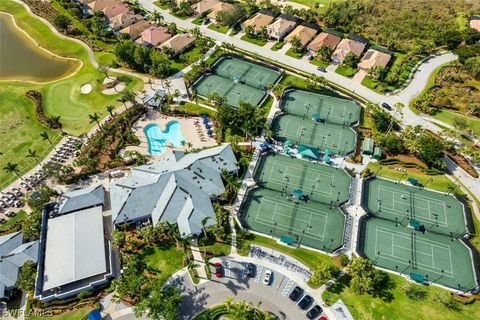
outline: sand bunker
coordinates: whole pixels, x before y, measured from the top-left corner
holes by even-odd
[[[92,90],[92,85],[90,84],[83,84],[85,85],[81,86],[80,90],[82,94],[89,94]]]

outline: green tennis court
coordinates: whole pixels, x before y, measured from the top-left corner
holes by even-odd
[[[304,119],[300,116],[288,114],[283,114],[276,117],[273,123],[272,127],[275,139],[282,141],[290,140],[296,144],[302,144],[314,147],[318,147],[321,151],[330,150],[336,154],[345,155],[354,151],[356,144],[356,132],[351,128],[329,123],[322,123],[314,121],[308,118]]]
[[[259,186],[289,194],[294,189],[299,189],[313,201],[321,202],[326,204],[339,205],[348,201],[351,177],[343,170],[338,170],[332,167],[292,158],[286,156],[273,154],[267,154],[259,159],[254,172],[254,178]]]
[[[224,57],[217,62],[212,69],[212,73],[201,77],[192,87],[200,96],[206,97],[212,93],[216,93],[222,97],[225,97],[228,104],[234,107],[239,107],[241,100],[254,106],[258,106],[262,101],[266,95],[265,88],[270,84],[274,84],[280,77],[280,72],[263,66],[240,59],[231,57]]]
[[[314,93],[301,90],[287,90],[283,95],[280,102],[281,109],[288,113],[311,119],[315,113],[319,115],[319,119],[325,122],[340,125],[349,126],[358,122],[360,118],[360,107],[356,105],[353,101]]]
[[[282,196],[282,193],[274,190],[263,188],[251,190],[247,193],[246,198],[241,210],[241,217],[246,227],[255,231],[278,238],[285,236],[292,238],[295,243],[298,243],[322,250],[331,252],[342,246],[343,242],[343,234],[345,222],[345,217],[338,207],[332,207],[328,205],[311,201],[307,203],[302,201],[296,203],[286,196]]]
[[[412,218],[424,225],[427,231],[434,232],[449,236],[452,234],[456,237],[468,231],[464,207],[462,203],[453,196],[437,192],[384,179],[375,178],[366,180],[364,184],[365,201],[365,205],[369,212],[378,217],[407,225]]]
[[[422,233],[381,218],[370,218],[362,222],[360,233],[359,249],[378,266],[406,274],[414,273],[423,276],[425,280],[435,282],[456,289],[468,291],[474,288],[477,284],[470,251],[460,240],[452,241],[450,237],[434,233]]]
[[[258,187],[249,191],[241,208],[239,216],[247,228],[275,237],[288,236],[295,242],[326,251],[332,252],[342,246],[345,226],[345,216],[338,206],[349,200],[350,177],[345,171],[319,164],[275,154],[269,154],[262,156],[258,161],[253,175]]]

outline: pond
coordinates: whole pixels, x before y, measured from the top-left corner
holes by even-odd
[[[38,46],[36,42],[23,31],[17,27],[12,16],[8,14],[0,12],[0,49],[0,80],[13,80],[35,82],[50,82],[64,77],[77,70],[80,64],[80,60],[63,58]]]

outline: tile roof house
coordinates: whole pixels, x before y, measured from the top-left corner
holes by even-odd
[[[142,16],[137,14],[133,14],[129,12],[126,12],[113,17],[109,19],[109,25],[112,30],[117,31],[133,24],[144,19],[143,18]]]
[[[192,153],[186,154],[180,151],[175,151],[164,160],[141,166],[131,169],[131,176],[112,182],[110,186],[110,195],[112,207],[112,221],[115,227],[125,224],[133,224],[138,222],[151,221],[154,225],[164,221],[178,224],[181,236],[198,235],[202,232],[202,220],[208,217],[208,226],[216,224],[215,213],[212,206],[211,198],[221,194],[225,190],[221,175],[222,170],[232,175],[236,173],[238,169],[235,156],[229,144]]]
[[[169,39],[158,47],[159,48],[170,48],[174,51],[172,57],[177,55],[183,52],[193,45],[196,39],[197,38],[193,35],[189,33],[183,33],[185,34],[181,34],[174,36],[175,37]]]
[[[336,50],[332,53],[332,58],[335,63],[341,64],[347,55],[347,54],[351,52],[357,56],[358,57],[360,57],[366,46],[366,44],[361,42],[350,39],[344,39],[340,41],[340,42],[337,46]]]
[[[101,10],[106,18],[109,19],[121,14],[123,14],[129,12],[129,10],[128,6],[122,3],[118,4],[106,7]]]
[[[142,20],[141,20],[120,30],[120,32],[129,36],[131,40],[135,40],[140,37],[141,33],[145,30],[149,28],[151,25],[148,21]]]
[[[105,8],[116,5],[121,5],[122,3],[121,1],[117,0],[97,0],[90,2],[86,5],[94,11],[100,11],[104,9]]]
[[[303,25],[299,25],[284,39],[288,42],[291,42],[294,37],[298,37],[300,39],[301,47],[302,48],[304,48],[311,40],[316,34],[318,30]]]
[[[104,189],[101,185],[91,187],[74,191],[60,195],[58,202],[58,214],[61,215],[80,210],[93,207],[100,206],[104,205]]]
[[[316,52],[323,46],[329,47],[333,50],[336,50],[335,49],[342,39],[339,36],[324,32],[321,32],[308,46],[308,50],[313,51],[311,52]]]
[[[165,27],[157,27],[151,26],[151,27],[143,31],[140,37],[134,42],[138,44],[150,47],[156,47],[171,38],[173,36],[167,31],[169,30]]]
[[[31,261],[36,265],[38,258],[39,245],[38,241],[23,243],[23,236],[22,232],[14,232],[0,237],[0,300],[9,299],[11,295],[12,290],[16,288],[16,282],[20,269],[26,261]]]
[[[104,224],[103,205],[84,208],[84,204],[79,205],[78,210],[57,216],[52,213],[57,205],[54,201],[43,206],[40,236],[39,255],[34,297],[42,301],[49,301],[70,298],[85,290],[93,290],[108,283],[113,276],[112,248],[109,239],[104,235],[108,232]]]
[[[220,3],[220,1],[216,0],[202,0],[192,5],[191,8],[196,15],[202,15],[212,10],[214,7]]]
[[[480,16],[472,16],[470,19],[469,24],[470,28],[472,28],[480,32]]]
[[[217,16],[220,12],[224,12],[231,11],[235,9],[235,6],[229,3],[224,2],[220,2],[214,6],[211,11],[207,16],[212,20],[216,20]]]
[[[272,24],[268,25],[267,28],[268,36],[271,38],[278,40],[282,39],[289,33],[294,29],[297,23],[295,21],[281,17],[277,18]]]
[[[241,24],[242,28],[245,29],[245,27],[252,27],[254,33],[259,33],[262,29],[262,28],[266,27],[270,24],[271,24],[274,19],[275,18],[267,14],[262,13],[258,13],[251,18],[245,21]]]
[[[391,55],[374,49],[369,49],[358,64],[358,68],[366,70],[376,67],[380,67],[385,68],[390,60],[391,59]]]

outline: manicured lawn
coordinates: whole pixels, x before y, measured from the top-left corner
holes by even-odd
[[[156,275],[158,279],[162,282],[166,281],[170,276],[183,267],[183,260],[184,256],[183,251],[177,249],[175,245],[167,244],[157,245],[145,248],[139,253],[139,257],[144,259],[146,265],[146,269],[151,273]]]
[[[220,33],[225,34],[228,32],[229,28],[227,25],[215,24],[211,24],[208,26],[208,30],[209,29],[216,31]]]
[[[323,293],[323,298],[327,304],[331,304],[337,300],[342,299],[356,320],[381,320],[385,319],[394,320],[443,319],[453,319],[471,320],[480,318],[480,303],[478,302],[468,305],[460,305],[460,310],[456,311],[450,310],[444,307],[439,303],[433,301],[427,297],[423,300],[410,300],[405,294],[402,288],[407,282],[404,278],[390,274],[391,279],[394,281],[395,286],[391,292],[391,301],[386,301],[381,298],[373,298],[370,294],[357,295],[348,287],[344,287],[340,284],[335,285]],[[428,287],[421,287],[430,297],[434,292],[443,291],[442,289],[432,286]]]
[[[200,17],[195,18],[192,22],[193,24],[198,25],[202,25],[205,19],[204,18],[200,16]]]
[[[264,46],[267,42],[267,40],[264,40],[257,38],[252,37],[246,34],[240,38],[242,39],[240,40],[246,41],[259,46]]]
[[[194,47],[173,59],[168,59],[170,62],[171,67],[173,71],[173,73],[177,73],[177,72],[182,70],[183,69],[188,65],[202,58],[204,56],[200,53],[200,49],[198,47]]]
[[[328,264],[333,264],[333,261],[331,257],[315,251],[303,248],[290,248],[283,245],[277,243],[276,240],[266,237],[254,234],[249,234],[249,238],[244,240],[243,240],[245,245],[259,245],[273,249],[288,255],[298,260],[310,268],[316,268],[318,265],[323,263]]]
[[[286,56],[287,55],[294,58],[299,59],[301,59],[305,53],[304,51],[298,52],[299,53],[295,52],[294,52],[293,48],[291,48],[286,52]]]
[[[396,171],[393,169],[388,167],[392,165],[382,165],[378,163],[370,163],[366,166],[371,172],[375,173],[379,176],[387,178],[393,180],[397,180],[402,178],[402,181],[406,181],[408,177],[412,177],[417,179],[423,184],[427,183],[424,187],[428,189],[432,189],[443,192],[452,192],[449,188],[449,186],[453,186],[453,183],[444,175],[428,175],[419,171],[418,169],[413,169],[405,168],[408,174],[406,176],[404,172]],[[379,166],[381,168],[379,171]],[[457,189],[456,192],[460,190]]]
[[[480,135],[480,119],[475,118],[455,113],[444,109],[431,116],[434,118],[443,122],[450,125],[453,125],[453,119],[456,117],[464,118],[467,122],[468,128],[470,128],[474,130],[476,135]]]
[[[118,66],[118,62],[117,62],[115,54],[108,52],[94,52],[94,56],[96,61],[100,64],[101,64],[114,68]]]
[[[231,250],[231,246],[230,239],[226,239],[228,240],[224,242],[219,242],[217,241],[211,244],[208,244],[204,246],[201,246],[201,250],[211,251],[215,257],[220,256],[227,256],[229,255]]]
[[[329,66],[329,63],[324,61],[317,58],[315,58],[311,60],[310,63],[317,66],[321,67],[326,68]]]
[[[105,109],[108,104],[121,105],[116,101],[121,95],[106,96],[101,93],[103,80],[105,76],[99,72],[90,64],[86,50],[80,45],[69,40],[59,38],[52,33],[48,26],[36,18],[29,15],[22,6],[9,0],[0,1],[0,10],[13,14],[18,26],[27,32],[43,47],[62,56],[76,58],[83,62],[82,67],[73,75],[62,80],[43,85],[17,82],[3,82],[0,88],[0,130],[2,134],[2,143],[0,147],[0,168],[4,167],[7,162],[18,162],[20,172],[24,173],[36,165],[35,161],[30,158],[25,158],[28,148],[37,151],[39,158],[44,158],[52,147],[49,143],[38,137],[41,132],[46,131],[54,143],[58,141],[60,132],[48,129],[38,122],[35,117],[32,103],[25,95],[26,91],[32,89],[40,91],[43,97],[44,109],[47,116],[59,115],[65,131],[70,134],[79,135],[90,130],[93,125],[89,123],[88,114],[97,112],[104,116],[108,115]],[[17,178],[12,174],[7,174],[1,169],[0,174],[0,187],[4,187]],[[134,78],[126,78],[127,90],[139,90],[142,86],[141,80]],[[88,82],[93,88],[92,93],[85,95],[80,93],[80,87]],[[11,130],[10,125],[15,126]]]
[[[157,2],[154,2],[154,4],[163,10],[167,10],[169,8],[168,4],[163,4],[159,1],[155,1]]]
[[[1,225],[0,226],[0,231],[6,230],[18,222],[20,222],[26,219],[27,215],[28,214],[24,211],[19,211],[19,213],[14,217],[8,218],[6,223]]]
[[[321,12],[325,12],[329,5],[334,2],[338,2],[340,0],[289,0],[289,1],[301,4],[306,6],[316,11]],[[316,7],[317,5],[318,3],[318,7]]]
[[[194,103],[186,102],[185,103],[178,105],[171,106],[173,110],[177,110],[188,114],[194,115],[198,115],[205,114],[211,117],[212,117],[216,116],[214,111],[201,106]]]
[[[336,69],[336,73],[349,78],[353,78],[356,72],[356,70],[349,67],[343,65],[339,65]]]
[[[277,42],[272,46],[271,50],[273,51],[277,51],[279,50],[284,46],[285,42],[283,41],[279,41]]]
[[[87,307],[86,307],[70,312],[57,316],[48,316],[44,317],[38,316],[31,316],[26,318],[26,319],[31,320],[85,320],[89,312],[93,310],[93,308]]]

